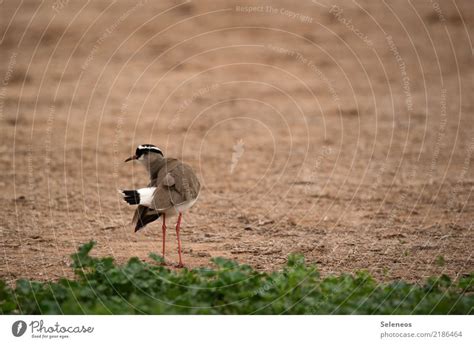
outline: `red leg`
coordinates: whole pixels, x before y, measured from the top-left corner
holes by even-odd
[[[166,214],[162,214],[162,222],[163,220],[162,229],[162,252],[163,260],[165,257],[165,250],[166,232],[165,215]]]
[[[179,262],[178,267],[184,267],[184,265],[182,261],[181,248],[180,231],[180,227],[182,215],[180,212],[179,214],[176,227],[176,231],[178,244],[178,248]]]

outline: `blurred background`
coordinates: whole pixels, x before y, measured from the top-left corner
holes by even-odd
[[[0,2],[0,124],[0,188],[1,277],[11,282],[21,277],[53,279],[70,274],[69,257],[78,245],[93,238],[98,244],[97,254],[110,254],[121,262],[134,255],[146,260],[149,253],[161,251],[161,230],[158,222],[135,234],[130,224],[133,209],[122,202],[115,189],[144,186],[149,180],[140,166],[122,163],[140,143],[152,143],[161,147],[167,156],[181,159],[195,167],[203,186],[199,201],[184,218],[183,241],[185,262],[191,267],[208,265],[210,257],[224,256],[263,270],[273,270],[285,263],[288,253],[301,252],[325,274],[366,269],[382,280],[402,278],[417,281],[437,272],[455,277],[473,270],[472,256],[474,115],[472,42],[474,14],[472,1],[276,1],[260,2],[228,1],[4,1]],[[169,259],[176,259],[174,231],[169,231]]]

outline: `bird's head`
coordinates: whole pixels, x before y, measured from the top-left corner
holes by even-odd
[[[131,161],[133,160],[137,160],[143,163],[147,167],[153,164],[156,160],[164,158],[163,152],[159,148],[154,145],[150,144],[142,144],[137,147],[134,155],[126,159],[125,162]]]

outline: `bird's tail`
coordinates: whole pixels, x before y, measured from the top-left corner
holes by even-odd
[[[141,205],[145,206],[150,207],[153,202],[154,193],[156,189],[155,187],[150,187],[146,188],[142,188],[137,190],[119,190],[119,192],[127,203],[131,205]]]
[[[121,190],[120,193],[121,193],[123,198],[127,203],[131,205],[135,205],[140,204],[140,195],[137,190]]]

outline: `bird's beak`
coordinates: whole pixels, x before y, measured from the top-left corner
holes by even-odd
[[[124,162],[127,162],[133,160],[137,160],[137,156],[135,155],[134,155],[130,157],[125,160]]]

